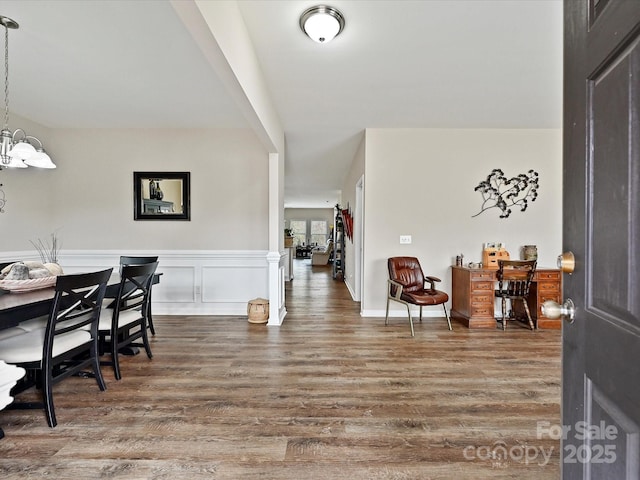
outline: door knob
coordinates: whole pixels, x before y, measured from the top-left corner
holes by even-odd
[[[571,299],[567,299],[562,306],[556,302],[552,300],[548,300],[543,303],[541,307],[542,314],[548,318],[552,319],[556,319],[562,316],[564,319],[570,323],[573,323],[575,314],[575,305]]]
[[[575,258],[573,252],[569,251],[563,253],[557,257],[557,266],[562,272],[570,274],[574,272],[575,266]]]

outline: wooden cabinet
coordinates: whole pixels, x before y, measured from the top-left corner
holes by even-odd
[[[494,309],[495,302],[494,291],[496,287],[496,270],[490,269],[482,269],[452,266],[452,300],[451,317],[459,320],[469,328],[496,328],[496,323]],[[538,268],[535,273],[530,292],[528,304],[535,323],[541,328],[561,328],[561,319],[552,320],[542,315],[541,306],[544,301],[551,300],[561,303],[561,272],[557,269]]]

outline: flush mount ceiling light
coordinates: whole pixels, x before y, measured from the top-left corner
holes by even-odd
[[[57,168],[45,151],[41,141],[35,137],[27,135],[25,131],[21,129],[17,129],[12,133],[9,129],[8,123],[9,111],[9,73],[8,33],[9,29],[19,29],[18,23],[8,17],[0,16],[0,23],[5,29],[5,107],[4,126],[0,133],[0,169],[7,167],[24,168],[31,166],[42,168]]]
[[[299,23],[301,28],[306,35],[316,42],[321,43],[326,43],[330,41],[340,33],[344,29],[345,21],[343,15],[336,9],[332,7],[324,5],[320,5],[309,8],[302,13]]]

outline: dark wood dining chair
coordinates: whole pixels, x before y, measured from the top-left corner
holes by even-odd
[[[528,323],[531,330],[535,329],[528,304],[528,300],[530,288],[536,268],[536,261],[498,260],[498,269],[496,273],[496,277],[498,282],[498,289],[495,290],[495,297],[501,298],[502,322],[502,329],[506,330],[508,318],[516,319],[516,301],[522,302]],[[510,300],[511,305],[511,309],[507,315],[507,300]]]
[[[113,308],[102,308],[98,329],[100,341],[100,352],[110,351],[111,361],[103,361],[102,364],[112,364],[115,378],[120,381],[121,375],[119,361],[119,352],[124,347],[131,346],[144,347],[149,360],[153,357],[147,332],[147,310],[149,306],[149,297],[154,274],[159,263],[155,262],[141,265],[126,265],[122,267],[121,278],[117,295],[113,304]]]
[[[158,256],[120,256],[120,272],[122,267],[126,265],[140,265],[157,262],[158,260]],[[155,336],[155,327],[153,321],[152,315],[151,300],[151,290],[153,285],[153,281],[152,283],[148,297],[149,304],[147,308],[147,323],[148,327],[153,335]]]
[[[449,330],[452,330],[451,322],[445,305],[449,298],[448,293],[435,289],[435,283],[440,282],[439,278],[432,276],[425,276],[417,257],[388,257],[388,269],[389,275],[388,284],[385,325],[388,325],[389,307],[390,301],[395,301],[404,304],[407,308],[412,337],[414,334],[414,329],[410,305],[419,305],[420,323],[422,320],[422,306],[442,305]]]
[[[13,394],[19,393],[35,385],[42,393],[43,403],[12,403],[6,408],[44,408],[49,427],[55,427],[57,423],[53,399],[53,386],[65,378],[89,368],[96,380],[100,390],[104,391],[106,387],[100,368],[98,349],[98,323],[107,283],[112,272],[112,268],[102,271],[90,273],[58,276],[55,286],[55,292],[52,306],[45,328],[35,329],[16,336],[0,340],[0,360],[22,367],[27,371],[27,376],[14,387]]]

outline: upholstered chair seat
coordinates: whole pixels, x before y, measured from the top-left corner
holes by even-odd
[[[0,340],[7,339],[16,336],[21,335],[26,333],[27,332],[19,327],[12,327],[12,328],[0,330]]]
[[[118,318],[118,328],[120,328],[138,321],[142,315],[140,310],[128,310],[124,311],[120,311]],[[111,327],[114,311],[112,308],[102,308],[100,315],[100,319],[98,329],[101,331],[108,331]]]
[[[25,332],[21,335],[17,335],[0,341],[0,355],[2,360],[9,364],[14,364],[41,361],[45,336],[45,329],[37,329],[29,332]],[[56,336],[53,348],[53,358],[61,354],[91,341],[91,335],[89,331],[80,329],[67,333]]]
[[[38,317],[28,320],[21,322],[17,327],[27,332],[32,332],[30,331],[46,328],[47,323],[48,319],[48,315]]]

